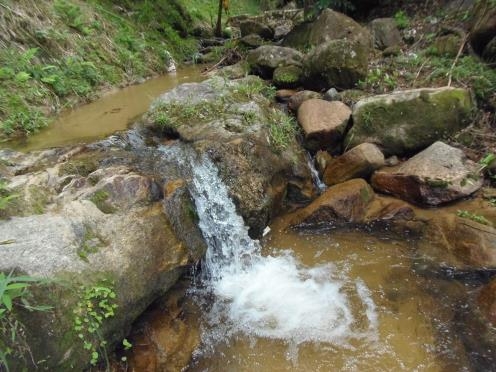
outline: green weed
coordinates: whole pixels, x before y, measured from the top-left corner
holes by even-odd
[[[100,329],[105,319],[111,318],[115,316],[115,309],[119,306],[115,303],[116,295],[113,288],[114,283],[107,280],[103,280],[95,286],[80,286],[79,291],[79,300],[73,310],[74,317],[73,324],[73,329],[79,339],[81,340],[83,349],[90,353],[90,364],[94,366],[102,356],[105,360],[108,367],[109,365],[108,357],[106,347],[107,343],[103,338]]]
[[[458,210],[457,212],[457,216],[464,218],[466,218],[481,224],[486,225],[491,225],[490,221],[485,218],[484,216],[469,212],[470,211],[464,210]]]
[[[272,109],[269,118],[269,139],[271,147],[274,152],[279,153],[286,149],[295,139],[298,132],[298,126],[295,119],[281,111],[276,109]]]
[[[46,281],[29,276],[14,276],[13,272],[6,274],[0,271],[0,370],[2,366],[9,372],[8,358],[24,358],[25,355],[30,353],[30,349],[25,339],[25,330],[24,326],[17,318],[15,312],[16,308],[21,308],[31,311],[48,311],[52,307],[44,305],[35,305],[31,303],[32,295],[29,289],[31,285],[42,284],[46,283]]]
[[[409,17],[408,16],[404,11],[400,10],[394,14],[394,19],[396,23],[397,26],[400,30],[409,27],[410,23]]]

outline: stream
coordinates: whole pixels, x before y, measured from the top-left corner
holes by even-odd
[[[201,67],[197,65],[192,65],[180,68],[177,72],[152,78],[141,84],[133,85],[109,92],[99,99],[91,103],[64,111],[46,128],[24,139],[5,143],[1,146],[24,152],[29,151],[89,142],[100,139],[119,131],[125,130],[138,117],[147,111],[152,101],[159,95],[183,83],[192,82],[198,82],[204,80],[205,76],[201,74]]]
[[[473,287],[457,282],[417,275],[412,268],[418,241],[407,236],[399,237],[382,230],[329,229],[325,230],[286,230],[285,215],[272,223],[270,232],[260,241],[252,240],[213,164],[207,157],[200,158],[185,145],[169,145],[158,148],[163,155],[180,163],[195,203],[200,228],[208,246],[207,254],[201,265],[201,269],[179,283],[181,309],[177,311],[187,326],[180,332],[198,335],[198,341],[186,371],[472,371],[472,364],[464,347],[456,321],[460,308],[467,306]],[[128,87],[88,105],[62,113],[50,127],[21,143],[7,145],[23,151],[88,142],[127,128],[133,120],[147,110],[152,100],[159,94],[184,82],[201,81],[203,77],[197,67],[190,67],[175,74],[149,80],[144,84]],[[136,344],[129,353],[131,371],[151,354],[146,342],[135,342],[133,334],[129,337]],[[150,316],[145,313],[141,318],[139,327],[146,330],[148,319],[157,316],[157,312]],[[165,334],[162,338],[166,344],[169,336]]]
[[[175,157],[187,170],[202,232],[208,244],[208,250],[199,275],[184,291],[183,317],[190,328],[200,333],[200,340],[187,371],[442,371],[450,370],[471,371],[470,365],[451,319],[460,303],[452,300],[470,292],[470,288],[438,279],[433,281],[418,275],[412,269],[416,241],[407,237],[399,239],[385,231],[366,232],[353,229],[287,231],[283,216],[273,223],[271,232],[260,242],[249,238],[247,230],[213,164],[207,157],[201,158],[185,146],[162,147],[164,156]]]

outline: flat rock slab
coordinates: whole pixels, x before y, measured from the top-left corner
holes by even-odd
[[[310,99],[303,102],[298,110],[298,121],[304,131],[305,137],[305,147],[311,150],[325,149],[337,146],[343,137],[343,134],[346,129],[351,113],[351,109],[341,102],[337,101],[330,102],[319,99]]]
[[[375,172],[372,177],[372,184],[375,189],[381,192],[392,194],[402,199],[420,204],[437,205],[465,197],[476,191],[482,186],[483,180],[480,175],[479,166],[468,159],[461,150],[438,141],[428,148],[397,167],[385,168]]]
[[[426,148],[436,141],[441,140],[448,135],[453,135],[466,126],[473,106],[469,91],[464,89],[443,87],[445,88],[426,88],[401,91],[389,94],[374,96],[360,100],[355,106],[352,114],[353,126],[348,133],[345,140],[347,146],[352,147],[365,142],[377,144],[386,156],[393,155],[408,155]]]

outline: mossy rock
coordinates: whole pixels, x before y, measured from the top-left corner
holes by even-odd
[[[459,88],[438,88],[436,89],[420,89],[403,91],[390,94],[370,97],[357,102],[352,115],[354,125],[348,133],[345,140],[345,145],[351,147],[367,142],[377,144],[383,151],[386,156],[393,155],[406,155],[424,149],[436,141],[455,134],[468,125],[469,115],[474,107],[469,91]]]
[[[284,88],[293,88],[299,85],[303,73],[301,68],[297,66],[282,66],[284,67],[279,67],[274,71],[273,76],[273,82],[277,87]]]
[[[307,55],[304,62],[304,69],[305,85],[312,89],[318,90],[333,87],[340,89],[347,89],[354,88],[359,81],[366,78],[368,66],[368,55],[369,49],[360,43],[344,39],[345,40],[333,40],[320,45]]]

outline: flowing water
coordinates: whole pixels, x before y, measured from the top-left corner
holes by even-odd
[[[105,137],[117,131],[125,130],[136,118],[148,110],[151,102],[160,94],[175,87],[181,83],[201,81],[206,78],[202,75],[200,66],[188,66],[180,69],[176,72],[151,79],[141,84],[131,86],[111,92],[94,102],[72,109],[63,112],[45,129],[23,140],[12,142],[4,143],[3,146],[22,151],[28,151],[88,142]]]
[[[463,352],[458,353],[456,340],[446,337],[440,345],[437,336],[437,326],[433,320],[442,318],[441,310],[421,287],[421,280],[411,271],[411,258],[414,242],[400,241],[385,237],[379,238],[356,231],[291,232],[279,230],[278,224],[273,226],[273,232],[261,243],[250,239],[242,220],[228,196],[228,192],[218,177],[216,167],[206,158],[199,159],[191,151],[180,156],[184,164],[190,164],[192,171],[191,193],[194,197],[202,231],[208,244],[208,252],[203,266],[201,283],[190,290],[190,309],[201,324],[202,340],[188,371],[394,371],[401,370],[416,371],[469,370]],[[442,350],[450,350],[449,356]]]

